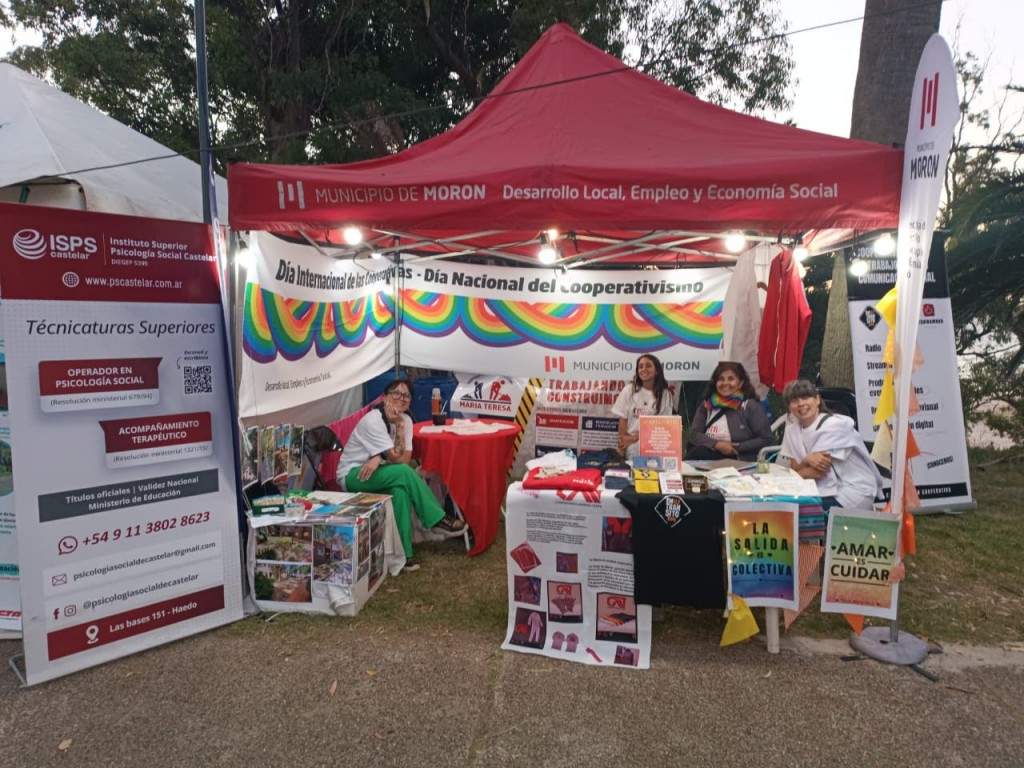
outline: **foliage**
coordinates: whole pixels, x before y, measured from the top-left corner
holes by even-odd
[[[1017,168],[1024,148],[1020,132],[1024,122],[1024,114],[1017,108],[1021,87],[1009,85],[992,107],[981,107],[986,63],[968,52],[957,59],[962,118],[956,132],[945,179],[945,202],[939,217],[940,225],[948,230],[947,261],[958,349],[966,370],[961,382],[965,415],[969,420],[982,421],[995,431],[1017,440],[1024,436],[1024,283],[1024,176]]]
[[[784,91],[791,74],[790,47],[774,0],[696,0],[672,5],[656,0],[511,0],[499,3],[469,3],[453,0],[299,0],[269,4],[253,0],[207,0],[207,29],[212,130],[220,159],[287,162],[345,162],[394,152],[448,129],[501,79],[550,24],[567,21],[590,43],[619,55],[635,51],[638,68],[716,102],[737,102],[749,110],[787,107]],[[43,34],[40,46],[19,48],[9,58],[20,67],[51,77],[61,88],[179,151],[197,146],[192,4],[183,0],[137,0],[129,4],[112,0],[9,0],[9,11],[0,17],[0,27],[20,26]]]

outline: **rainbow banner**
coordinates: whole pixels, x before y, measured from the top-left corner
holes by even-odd
[[[554,270],[415,260],[404,256],[395,264],[382,259],[338,260],[313,248],[259,233],[249,247],[256,258],[245,289],[242,338],[243,357],[240,408],[243,417],[292,407],[366,381],[394,364],[394,345],[399,344],[402,365],[472,374],[527,377],[557,374],[562,379],[630,378],[639,353],[658,354],[670,380],[706,380],[719,358],[722,335],[721,311],[730,273],[728,269],[610,270]]]
[[[826,544],[826,556],[821,611],[863,615],[895,620],[897,611],[899,573],[902,569],[898,553],[899,517],[886,513],[837,508],[830,513]]]
[[[764,502],[730,502],[725,505],[728,571],[728,592],[742,597],[749,606],[778,607],[791,610],[798,610],[800,581],[799,572],[798,537],[799,505],[790,503]]]

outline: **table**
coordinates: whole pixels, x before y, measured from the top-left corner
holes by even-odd
[[[497,532],[502,504],[507,488],[507,473],[514,460],[515,440],[520,430],[517,424],[499,420],[480,419],[481,422],[501,425],[503,429],[493,433],[469,435],[461,435],[448,432],[434,432],[432,422],[419,422],[414,425],[413,454],[419,460],[423,470],[438,473],[447,486],[450,496],[461,509],[473,535],[473,545],[468,554],[475,555],[484,551],[492,544]],[[432,428],[424,432],[424,427]]]
[[[506,498],[506,524],[509,613],[506,637],[501,648],[589,664],[647,669],[650,662],[651,606],[637,603],[634,594],[634,565],[631,544],[632,517],[616,498],[617,491],[526,491],[519,482],[510,485]]]
[[[726,605],[724,547],[723,534],[724,498],[715,491],[705,494],[678,494],[669,496],[637,494],[631,487],[622,491],[619,496],[620,503],[631,512],[633,521],[632,540],[635,562],[635,594],[638,601],[653,604],[669,604],[703,608],[724,609]]]
[[[316,491],[307,497],[324,503],[323,507],[294,516],[264,515],[249,517],[248,574],[253,596],[260,609],[277,612],[293,611],[334,615],[355,616],[389,574],[393,576],[401,572],[405,559],[389,495]]]

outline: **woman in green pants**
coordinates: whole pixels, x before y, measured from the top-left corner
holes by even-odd
[[[464,521],[446,514],[427,485],[409,464],[412,454],[413,421],[407,413],[412,397],[412,387],[407,379],[396,379],[386,385],[382,404],[370,410],[358,422],[344,447],[337,472],[338,484],[347,491],[366,491],[391,495],[395,518],[407,560],[405,570],[414,571],[420,568],[413,558],[411,513],[414,509],[425,529],[433,528],[451,537],[464,535],[466,527]]]

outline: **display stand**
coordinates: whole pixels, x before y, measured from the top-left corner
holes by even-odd
[[[779,631],[780,609],[776,607],[765,607],[765,613],[766,629],[767,651],[772,654],[778,654],[780,651],[780,635]]]
[[[907,666],[917,665],[927,658],[929,651],[927,643],[913,635],[899,630],[895,622],[892,627],[866,627],[859,635],[852,633],[849,640],[851,647],[865,656],[888,663]]]

